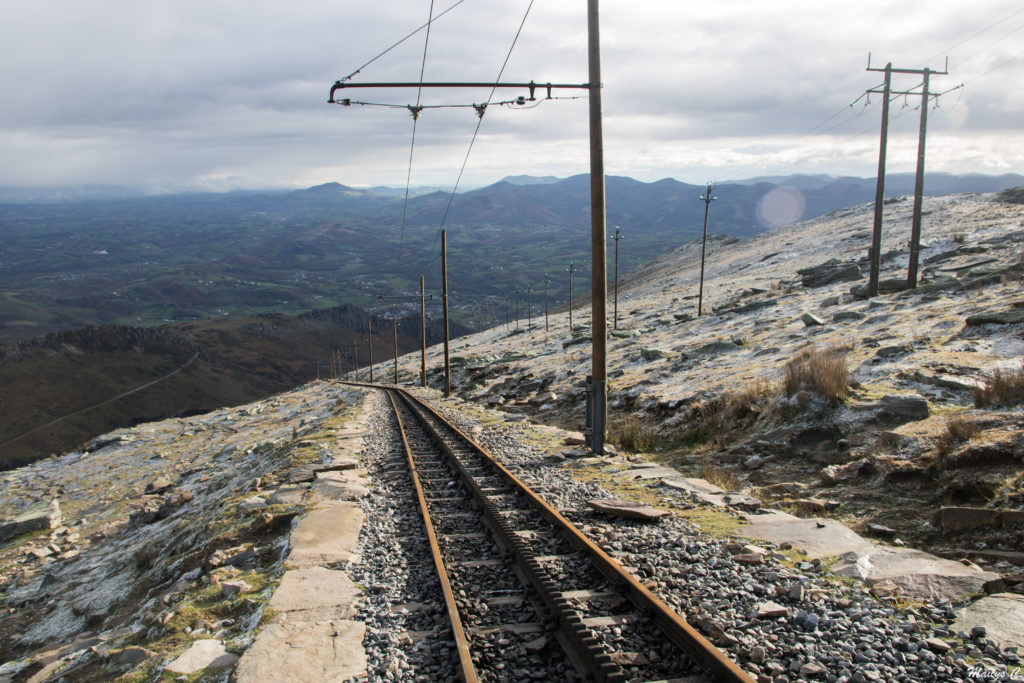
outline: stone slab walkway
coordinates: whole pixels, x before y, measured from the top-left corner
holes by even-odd
[[[362,642],[366,627],[354,618],[362,592],[349,578],[343,568],[359,561],[358,538],[364,519],[358,500],[367,494],[365,471],[355,465],[356,453],[362,448],[363,425],[368,413],[365,401],[362,412],[337,431],[331,463],[345,463],[346,469],[316,472],[311,494],[307,500],[307,513],[297,524],[291,535],[291,550],[286,562],[287,570],[268,605],[276,613],[271,623],[261,630],[253,644],[243,655],[235,670],[238,683],[259,683],[278,680],[299,680],[312,683],[343,680],[365,673],[367,664]]]

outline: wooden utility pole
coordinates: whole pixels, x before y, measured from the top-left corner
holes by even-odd
[[[920,120],[914,203],[910,244],[907,282],[908,288],[916,288],[917,282],[923,192],[928,100],[933,96],[929,89],[931,74],[948,75],[948,58],[945,70],[941,72],[929,69],[911,69],[893,68],[891,61],[883,68],[871,68],[869,55],[868,71],[885,72],[883,90],[871,89],[867,93],[881,93],[883,98],[878,175],[876,190],[872,244],[869,254],[870,268],[869,272],[868,297],[877,296],[881,259],[882,224],[884,200],[884,183],[890,96],[895,95],[916,95],[916,88],[905,91],[893,91],[891,85],[892,73],[923,75],[921,114]]]
[[[548,319],[548,286],[550,279],[546,274],[544,277],[544,300],[545,322],[545,333],[547,334],[549,330]]]
[[[527,286],[526,291],[528,303],[528,331],[532,332],[532,299],[531,295],[533,290],[531,286]]]
[[[424,389],[427,385],[426,374],[426,362],[425,358],[426,346],[425,317],[425,301],[424,274],[420,275],[420,292],[421,314],[421,382]]]
[[[593,432],[591,436],[591,449],[596,454],[603,454],[606,422],[607,390],[607,361],[606,356],[607,334],[606,305],[607,266],[606,259],[606,219],[602,108],[602,86],[601,75],[598,0],[588,0],[588,54],[591,210],[592,282],[592,322]]]
[[[880,268],[884,195],[885,165],[887,141],[889,104],[891,85],[892,63],[888,62],[884,70],[885,76],[883,92],[882,118],[880,138],[880,148],[877,174],[872,243],[869,253],[869,272],[868,297],[874,297],[878,295]]]
[[[505,297],[505,302],[506,332],[510,331],[510,327],[509,306],[510,298],[507,294]]]
[[[398,355],[397,332],[397,316],[393,320],[393,337],[394,367],[394,384],[397,385],[399,381],[398,376]]]
[[[517,285],[515,289],[515,329],[519,330],[519,307],[518,309],[519,301],[519,286]]]
[[[705,261],[708,219],[710,202],[718,198],[712,194],[712,184],[708,182],[705,194],[699,197],[705,202],[705,210],[704,215],[700,273],[699,280],[698,309],[698,317],[700,317],[702,312],[702,301]]]
[[[369,371],[369,382],[372,384],[374,380],[373,377],[373,365],[374,367],[372,344],[372,314],[368,320],[368,339]]]
[[[352,344],[353,346],[353,353],[354,365],[355,379],[358,380],[359,378],[359,368],[357,348],[358,345],[356,340],[353,340]]]
[[[573,275],[575,271],[575,265],[572,261],[568,269],[569,277],[569,325],[570,337],[572,336],[573,322],[573,279]]]
[[[447,280],[447,263],[446,230],[441,230],[442,280],[442,290],[444,349],[444,374],[445,380],[444,393],[445,397],[450,396],[451,388],[449,344],[449,314]]]
[[[927,115],[930,94],[929,90],[931,69],[925,68],[923,75],[923,84],[919,130],[919,135],[912,226],[909,256],[907,284],[909,289],[915,289],[917,285],[921,227],[925,157],[925,146],[927,126]]]
[[[615,240],[614,273],[614,305],[613,328],[617,330],[618,328],[618,250],[619,246],[618,243],[621,238],[620,232],[621,228],[616,225],[615,234],[613,238]]]

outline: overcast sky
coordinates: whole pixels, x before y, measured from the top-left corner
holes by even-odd
[[[332,1],[53,0],[45,2],[9,0],[0,4],[0,186],[118,184],[164,191],[312,186],[330,180],[353,186],[406,185],[413,120],[406,109],[326,104],[330,86],[428,20],[430,0]],[[882,74],[866,71],[870,51],[872,66],[944,69],[948,55],[950,75],[932,77],[933,91],[948,91],[929,112],[928,170],[962,173],[1024,172],[1024,9],[1019,0],[811,2],[744,0],[699,3],[676,0],[603,0],[601,20],[606,172],[647,181],[668,177],[691,182],[798,173],[876,175],[881,95],[849,104],[882,81]],[[567,176],[588,171],[587,100],[542,101],[537,107],[493,106],[486,113],[459,188],[485,185],[511,174]],[[530,0],[466,0],[431,26],[424,76],[427,81],[494,81]],[[502,80],[586,83],[586,0],[535,0]],[[412,185],[454,185],[477,121],[472,108],[426,109],[418,122],[410,178]],[[892,103],[888,172],[914,171],[920,97]],[[419,81],[425,30],[355,75],[352,82]],[[364,90],[339,91],[338,97],[405,106],[416,102],[416,90]],[[489,93],[485,90],[423,91],[423,105],[480,103]],[[910,89],[921,82],[915,75],[893,79],[897,89]],[[499,90],[496,99],[509,99],[526,92]],[[457,1],[436,0],[435,15]]]

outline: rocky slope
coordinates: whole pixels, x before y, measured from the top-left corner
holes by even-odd
[[[608,348],[611,440],[693,474],[699,472],[787,509],[826,512],[865,530],[869,522],[889,527],[891,535],[941,551],[1014,550],[1022,540],[1020,526],[1002,524],[998,509],[1024,510],[1022,409],[1019,396],[1008,405],[975,406],[975,390],[992,382],[994,374],[1020,378],[1024,353],[1024,248],[1024,207],[1004,195],[958,195],[925,199],[920,287],[904,292],[912,202],[904,196],[885,203],[881,297],[864,298],[873,206],[864,204],[743,240],[709,239],[702,317],[696,318],[700,241],[670,252],[619,283],[619,329],[611,331]],[[453,390],[456,395],[537,421],[580,428],[583,422],[584,377],[590,372],[589,308],[577,307],[572,331],[566,314],[533,318],[531,330],[525,319],[459,340],[453,345]],[[840,395],[827,398],[806,383],[785,388],[786,372],[822,373],[832,359],[842,373]],[[993,509],[974,522],[930,521],[945,506]],[[432,385],[440,386],[440,348],[428,353]],[[403,368],[406,380],[417,377],[418,356],[410,356]]]
[[[352,393],[317,382],[274,399],[188,418],[167,420],[107,434],[83,450],[0,474],[0,590],[4,612],[0,622],[0,680],[47,680],[50,671],[61,669],[78,680],[111,680],[120,669],[137,667],[202,635],[227,641],[237,650],[247,647],[263,615],[263,606],[280,575],[292,520],[300,511],[305,488],[288,484],[286,477],[296,466],[329,460],[334,426],[350,414]]]

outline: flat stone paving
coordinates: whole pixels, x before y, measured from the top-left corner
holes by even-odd
[[[357,466],[338,471],[316,472],[306,513],[291,534],[291,549],[286,562],[287,570],[268,605],[277,613],[272,622],[260,631],[253,644],[243,655],[235,671],[238,683],[261,683],[265,681],[300,681],[312,683],[344,680],[364,673],[368,664],[362,643],[365,630],[363,623],[353,620],[362,592],[339,567],[358,562],[358,535],[365,519],[357,501],[366,495],[365,472]],[[365,399],[362,411],[337,432],[334,451],[340,454],[333,461],[349,461],[362,446],[363,422],[367,415]]]

